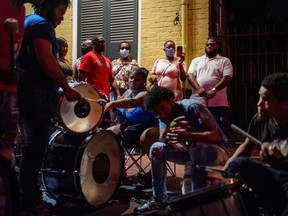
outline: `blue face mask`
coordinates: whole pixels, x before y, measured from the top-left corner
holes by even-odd
[[[168,57],[174,57],[175,53],[175,49],[173,48],[165,48],[165,52]]]
[[[129,50],[124,49],[120,49],[120,55],[124,58],[128,57],[129,53]]]

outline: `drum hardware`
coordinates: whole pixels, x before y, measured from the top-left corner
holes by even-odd
[[[184,195],[180,195],[175,197],[167,203],[167,207],[169,211],[170,215],[179,216],[183,215],[204,216],[213,216],[217,215],[236,216],[247,216],[249,215],[241,195],[240,190],[242,183],[239,179],[234,178],[232,179],[223,179],[221,184],[211,186],[196,190],[193,192],[188,193]]]
[[[223,176],[227,176],[227,172],[223,170],[209,166],[197,165],[196,164],[196,168],[204,171],[211,172],[218,172],[222,174]]]
[[[230,128],[236,132],[244,136],[245,137],[249,138],[249,140],[250,140],[254,143],[258,145],[262,145],[262,142],[257,139],[237,126],[233,124],[226,119],[225,119],[222,117],[220,117],[220,121],[224,123],[224,125],[225,125],[229,128]]]
[[[103,99],[99,99],[97,100],[89,98],[83,98],[86,100],[90,102],[95,102],[99,104],[101,106],[105,106],[107,103],[107,101]]]
[[[43,190],[64,206],[74,204],[79,207],[84,208],[90,207],[97,208],[102,207],[111,202],[113,197],[120,186],[123,170],[124,158],[124,154],[117,136],[113,132],[106,130],[99,130],[98,132],[85,136],[72,134],[66,131],[56,131],[51,137],[48,148],[46,150],[39,176],[40,183]]]

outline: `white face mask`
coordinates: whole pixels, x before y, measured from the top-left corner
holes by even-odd
[[[165,52],[168,57],[174,57],[175,53],[175,49],[173,48],[165,48]]]
[[[124,58],[128,57],[129,53],[129,50],[124,49],[120,49],[120,55]]]

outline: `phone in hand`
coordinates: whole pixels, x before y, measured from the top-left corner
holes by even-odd
[[[177,57],[181,57],[182,55],[183,47],[181,46],[177,46],[177,52],[176,53]]]

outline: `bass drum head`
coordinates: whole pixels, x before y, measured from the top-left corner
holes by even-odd
[[[16,216],[20,214],[20,199],[19,201],[20,194],[18,188],[19,188],[18,184],[17,179],[14,172],[9,164],[4,158],[0,156],[0,215],[7,215]]]
[[[103,115],[104,107],[98,104],[97,100],[102,98],[101,97],[100,93],[92,86],[88,84],[84,83],[78,83],[80,84],[75,84],[71,86],[71,87],[79,92],[83,98],[83,99],[79,101],[75,101],[71,102],[67,101],[66,97],[63,97],[60,102],[59,111],[60,115],[60,119],[63,125],[66,129],[72,133],[79,134],[86,134],[93,130],[101,122]]]
[[[80,171],[80,183],[83,195],[84,195],[87,202],[91,205],[97,207],[102,206],[110,202],[118,189],[120,185],[124,162],[123,151],[119,143],[117,136],[113,132],[106,130],[102,130],[95,134],[87,144],[82,157]]]

